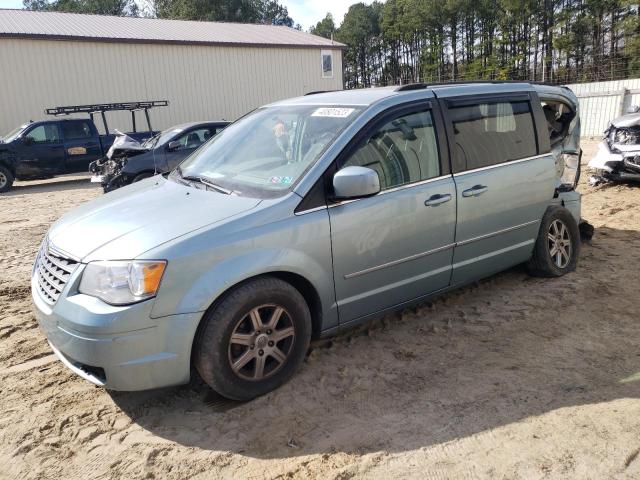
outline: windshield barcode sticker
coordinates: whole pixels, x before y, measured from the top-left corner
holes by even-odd
[[[323,117],[344,118],[348,117],[355,109],[351,108],[344,108],[326,107],[322,107],[324,108],[319,108],[310,116],[315,117]]]

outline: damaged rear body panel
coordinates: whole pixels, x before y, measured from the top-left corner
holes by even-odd
[[[580,177],[580,165],[582,154],[580,146],[580,120],[578,109],[579,105],[577,97],[569,88],[544,85],[534,85],[540,99],[547,122],[551,151],[555,159],[557,179],[556,190],[553,203],[564,206],[572,213],[578,223],[580,223],[580,194],[575,190]]]
[[[565,87],[552,87],[544,85],[536,85],[536,89],[541,100],[546,119],[549,132],[551,150],[555,158],[558,177],[558,191],[565,191],[574,190],[580,175],[580,158],[582,154],[580,146],[580,118],[578,114],[578,100],[571,90]]]

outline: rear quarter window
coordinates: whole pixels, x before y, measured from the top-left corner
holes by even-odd
[[[81,139],[85,139],[93,137],[92,131],[88,123],[89,122],[62,122],[62,128],[64,137],[66,140]]]
[[[520,101],[508,101],[504,101],[469,104],[462,106],[449,106],[449,113],[453,124],[454,140],[454,152],[461,167],[468,170],[494,165],[537,155],[536,135],[530,102],[526,100]]]

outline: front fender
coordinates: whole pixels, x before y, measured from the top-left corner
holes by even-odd
[[[293,216],[288,219],[259,227],[233,232],[207,232],[179,242],[163,251],[149,252],[144,256],[168,259],[168,265],[151,315],[158,317],[183,313],[204,312],[228,289],[246,280],[260,275],[277,272],[284,272],[298,275],[306,279],[314,288],[319,297],[322,310],[322,330],[339,325],[335,297],[328,213],[324,210],[301,216]]]
[[[152,171],[163,172],[167,171],[167,166],[163,154],[156,152],[151,151],[136,155],[130,156],[122,169],[122,173],[126,174],[133,177],[140,173],[147,171]]]
[[[177,304],[177,311],[186,312],[191,310],[204,311],[222,294],[233,286],[253,277],[276,272],[292,273],[307,279],[318,292],[318,284],[326,283],[332,279],[328,278],[331,272],[325,272],[322,266],[312,258],[302,252],[286,249],[280,250],[267,250],[249,253],[219,263],[199,277]],[[310,270],[315,273],[310,279],[309,274]]]
[[[5,144],[6,145],[0,145],[0,163],[8,168],[15,174],[16,172],[15,164],[16,160],[16,154],[14,150]]]

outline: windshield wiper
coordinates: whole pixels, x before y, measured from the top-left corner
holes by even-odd
[[[202,184],[224,194],[231,195],[233,191],[224,188],[214,183],[209,179],[205,177],[199,176],[182,176],[181,171],[179,172],[184,180],[194,182],[194,181]]]

